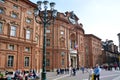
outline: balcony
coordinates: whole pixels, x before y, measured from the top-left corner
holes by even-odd
[[[77,50],[74,49],[70,49],[70,54],[77,54]]]

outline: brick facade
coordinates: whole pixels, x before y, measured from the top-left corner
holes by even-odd
[[[92,67],[93,67],[97,64],[101,65],[102,64],[101,60],[102,62],[102,49],[101,51],[102,48],[101,39],[96,36],[92,34],[85,34],[85,57],[86,55],[85,62],[86,60],[85,65],[89,67],[89,66]]]
[[[37,73],[38,72],[42,69],[42,56],[43,50],[42,52],[43,42],[43,25],[41,24],[37,24],[34,18],[34,16],[33,12],[36,5],[28,0],[5,0],[5,2],[0,2],[0,9],[3,10],[3,13],[0,13],[0,26],[2,26],[0,34],[0,71],[5,70],[10,71],[14,71],[18,69],[23,70],[29,71],[31,69],[36,69]],[[58,12],[58,15],[54,23],[55,24],[50,24],[47,28],[46,34],[47,34],[46,40],[47,45],[46,52],[46,67],[48,71],[53,71],[57,69],[58,68],[66,68],[71,67],[69,66],[76,67],[85,66],[85,40],[84,33],[83,25],[78,23],[79,18],[75,15],[74,14],[75,19],[75,23],[71,22],[70,21],[71,12],[62,13]],[[93,42],[97,44],[95,47],[99,45],[98,47],[102,47],[100,45],[100,39],[97,39],[93,37],[91,41],[92,44]],[[95,63],[91,63],[92,65]]]

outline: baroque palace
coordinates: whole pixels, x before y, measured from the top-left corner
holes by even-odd
[[[31,69],[35,69],[38,73],[42,68],[42,64],[43,42],[43,25],[37,24],[34,18],[34,9],[36,8],[36,4],[35,4],[28,0],[0,0],[0,71],[14,71],[18,69],[28,71]],[[69,68],[70,66],[74,67],[87,66],[93,66],[101,60],[96,60],[98,59],[98,55],[101,55],[101,39],[91,34],[85,34],[83,27],[83,25],[78,23],[79,18],[75,15],[74,14],[74,19],[69,18],[72,14],[72,12],[69,12],[61,13],[59,11],[56,19],[54,23],[49,25],[46,32],[47,33],[46,38],[47,36],[46,43],[46,47],[47,45],[46,52],[46,69],[49,71],[53,71],[57,69],[58,68]]]

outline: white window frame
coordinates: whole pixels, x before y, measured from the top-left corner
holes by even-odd
[[[7,66],[9,67],[13,67],[14,63],[14,56],[10,55],[9,54],[8,59]]]
[[[28,39],[28,41],[31,37],[31,31],[30,30],[26,30],[26,39]]]
[[[30,57],[25,57],[24,60],[25,58],[24,62],[24,65],[25,67],[29,67],[30,61]]]
[[[30,47],[25,47],[25,51],[27,52],[30,52]]]
[[[9,43],[8,49],[10,50],[14,50],[14,45],[10,44]]]
[[[17,30],[16,26],[11,26],[10,29],[11,27],[10,32],[10,36],[16,36],[16,28]]]

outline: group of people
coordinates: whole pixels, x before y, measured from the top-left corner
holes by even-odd
[[[56,70],[57,74],[57,75],[62,74],[70,74],[71,77],[72,75],[75,76],[76,74],[77,68],[75,68],[69,67],[71,68],[62,69],[58,69]]]
[[[100,74],[101,70],[98,64],[96,64],[96,65],[93,69],[91,66],[89,73],[90,74],[89,79],[90,80],[91,77],[91,80],[100,80]]]
[[[100,68],[100,67],[97,63],[96,66],[94,68],[90,68],[89,74],[90,73],[91,80],[100,80],[100,76],[101,68],[106,70],[110,70],[115,69],[116,70],[120,70],[120,69],[117,68],[119,68],[116,62],[114,65],[104,66]]]
[[[31,70],[27,72],[25,71],[16,70],[14,74],[13,73],[13,77],[11,76],[6,72],[6,74],[7,80],[37,80],[35,79],[39,77],[36,75],[36,71],[35,70]]]
[[[28,79],[35,80],[36,80],[37,74],[36,76],[36,71],[35,70],[31,70],[27,73],[26,71],[23,71],[23,75],[21,76],[20,77],[20,72],[21,71],[17,70],[14,75],[14,79],[20,78],[19,79],[19,80],[23,80],[23,76],[25,79],[26,80],[30,80]]]

